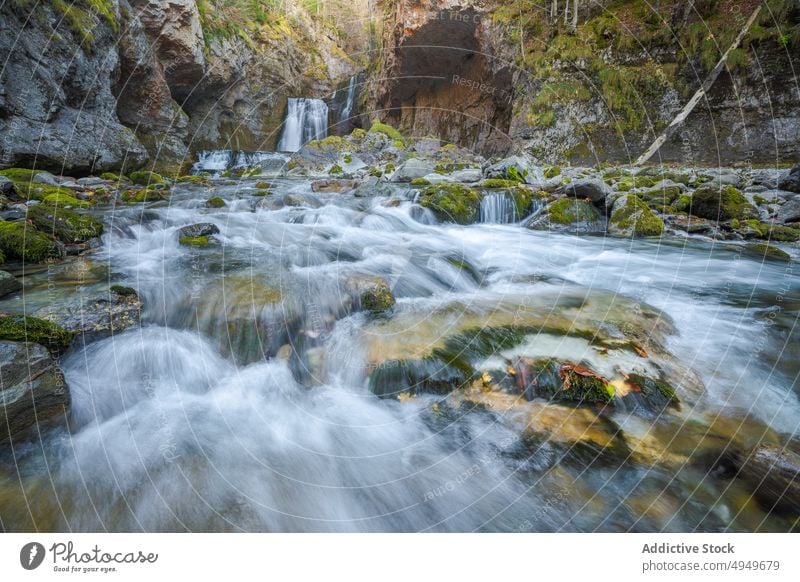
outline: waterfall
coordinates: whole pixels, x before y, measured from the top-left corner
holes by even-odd
[[[491,224],[506,224],[516,222],[517,219],[515,202],[513,196],[507,192],[488,193],[482,198],[480,206],[480,222]]]
[[[328,116],[328,105],[320,99],[288,98],[287,112],[283,130],[278,146],[278,151],[287,152],[296,152],[306,143],[315,139],[321,139],[327,136]]]
[[[353,76],[350,80],[348,88],[347,96],[344,107],[343,107],[339,116],[340,122],[348,120],[352,114],[355,101],[355,97],[357,82],[357,76]]]

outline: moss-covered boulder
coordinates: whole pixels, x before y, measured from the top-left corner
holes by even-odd
[[[0,339],[5,340],[37,343],[47,347],[49,351],[55,355],[63,353],[69,346],[73,338],[73,334],[55,323],[39,318],[20,315],[10,315],[8,316],[0,316]]]
[[[697,189],[692,196],[689,211],[693,215],[711,220],[720,221],[735,219],[740,220],[758,217],[758,211],[752,206],[741,192],[732,186],[726,185],[708,184]]]
[[[783,262],[789,262],[791,259],[790,255],[784,251],[776,247],[767,244],[759,243],[752,243],[744,246],[743,249],[744,253],[756,259]]]
[[[561,362],[549,359],[516,358],[513,362],[516,380],[519,388],[527,399],[542,398],[553,401],[568,401],[589,404],[613,404],[616,390],[605,378],[583,365],[570,362]]]
[[[223,208],[226,204],[223,198],[216,196],[209,198],[206,202],[206,206],[210,208]]]
[[[13,182],[16,196],[26,200],[43,200],[46,196],[55,195],[72,196],[73,192],[66,188],[57,185],[38,182],[34,181],[34,178],[40,171],[18,168],[10,168],[5,170],[0,170],[0,176],[4,176]]]
[[[375,315],[386,312],[394,306],[396,302],[387,282],[381,279],[376,279],[370,281],[364,285],[360,295],[360,304],[363,309]]]
[[[48,205],[68,208],[72,207],[75,208],[83,208],[91,206],[93,202],[86,200],[82,200],[70,195],[62,193],[57,193],[55,194],[50,194],[44,197],[43,203]]]
[[[419,201],[422,206],[431,210],[441,222],[450,222],[465,225],[474,223],[479,219],[480,201],[480,196],[477,191],[462,184],[444,183],[430,186],[421,191]]]
[[[369,133],[379,133],[383,134],[387,136],[391,139],[395,141],[399,141],[403,144],[403,137],[400,131],[390,125],[376,121],[375,120],[369,130]]]
[[[80,243],[85,242],[92,238],[102,235],[103,231],[103,223],[92,216],[81,214],[69,209],[45,204],[39,204],[28,209],[27,217],[36,227],[39,231],[50,234],[57,239],[66,243]]]
[[[662,219],[655,215],[646,203],[637,196],[632,194],[622,196],[615,201],[608,226],[608,234],[627,237],[653,237],[662,236],[664,229],[664,223]]]
[[[6,258],[21,260],[30,263],[36,263],[51,259],[61,258],[64,254],[64,250],[62,246],[43,233],[38,231],[32,225],[22,222],[10,222],[0,221],[0,249]]]
[[[131,204],[162,201],[168,199],[170,194],[169,190],[158,190],[150,188],[145,188],[141,189],[132,189],[123,191],[121,197],[123,201]]]
[[[166,182],[160,174],[150,171],[142,170],[133,172],[129,176],[131,181],[135,184],[145,186],[150,186],[158,184],[165,184]]]
[[[562,198],[552,203],[545,209],[544,214],[548,221],[555,224],[564,225],[568,225],[583,222],[594,222],[600,218],[600,214],[596,208],[592,203],[582,199],[568,198]]]
[[[214,238],[210,236],[198,236],[194,237],[186,236],[180,236],[179,239],[179,244],[185,246],[189,246],[194,247],[203,248],[208,246],[214,242]]]

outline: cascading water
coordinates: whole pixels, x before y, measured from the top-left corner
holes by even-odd
[[[262,166],[269,174],[271,170],[278,171],[284,167],[289,158],[287,155],[274,152],[251,152],[226,150],[199,151],[197,160],[192,167],[192,173],[206,172],[216,174],[228,170],[251,168],[257,165]]]
[[[328,118],[328,106],[322,99],[288,98],[287,112],[281,137],[278,144],[278,151],[285,152],[297,152],[304,144],[316,139],[321,139],[327,136]]]
[[[775,296],[796,296],[800,278],[780,264],[750,260],[729,249],[701,244],[568,236],[497,224],[462,226],[421,223],[407,187],[394,185],[393,201],[312,192],[310,180],[276,179],[268,200],[291,196],[305,204],[262,208],[253,181],[211,183],[214,194],[228,203],[216,211],[201,204],[210,192],[177,184],[169,205],[117,208],[102,247],[86,257],[137,289],[145,305],[142,326],[75,349],[62,360],[73,401],[70,427],[45,434],[43,444],[18,450],[14,459],[0,459],[0,529],[10,531],[489,531],[747,530],[791,527],[753,504],[734,480],[715,480],[673,451],[692,450],[703,438],[703,419],[731,414],[745,439],[750,429],[757,440],[765,425],[785,434],[796,430],[800,404],[794,383],[800,368],[783,350],[797,335],[796,317],[787,308],[772,318]],[[620,362],[652,370],[647,358],[594,344],[580,326],[596,321],[616,332],[632,327],[643,335],[675,328],[667,343],[677,362],[697,370],[707,387],[700,398],[687,401],[680,416],[665,415],[654,423],[625,413],[603,414],[601,425],[572,424],[595,414],[592,410],[529,402],[538,411],[565,410],[566,416],[554,419],[503,406],[503,395],[475,391],[481,405],[435,393],[383,400],[370,393],[368,376],[376,365],[423,357],[460,328],[509,325],[532,314],[542,317],[528,342],[498,357],[500,367],[516,353],[590,360],[607,374]],[[386,280],[399,301],[390,314],[377,318],[353,309],[352,288],[377,276]],[[25,303],[0,303],[4,312],[50,302],[64,289],[58,265],[26,281]],[[178,227],[208,221],[220,228],[216,243],[201,249],[178,244]],[[640,448],[617,451],[591,440],[608,425],[645,438]],[[486,219],[509,217],[505,199],[486,203]],[[553,329],[580,319],[575,335],[554,335]],[[742,409],[764,425],[742,424]],[[545,424],[553,431],[546,438],[537,430]],[[678,468],[663,465],[676,455]]]
[[[487,224],[508,224],[518,221],[515,201],[513,195],[507,192],[493,192],[485,194],[481,200],[480,209],[480,222]]]
[[[350,80],[348,87],[346,101],[339,115],[340,122],[349,120],[352,114],[355,102],[356,89],[358,78],[357,76],[352,76]]]

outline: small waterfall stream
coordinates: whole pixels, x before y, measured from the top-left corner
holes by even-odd
[[[348,120],[352,114],[355,102],[355,96],[358,77],[356,76],[352,76],[349,82],[345,104],[340,113],[339,117],[340,121]]]
[[[328,106],[323,100],[303,98],[288,98],[287,112],[283,130],[277,149],[282,152],[296,152],[306,143],[315,139],[321,139],[327,136],[328,118]]]
[[[481,201],[480,210],[480,222],[487,224],[508,224],[516,222],[518,220],[515,202],[513,196],[507,192],[493,192],[485,195]]]

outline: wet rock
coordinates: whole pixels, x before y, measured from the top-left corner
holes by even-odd
[[[39,204],[29,208],[27,217],[40,231],[52,234],[55,238],[64,243],[81,243],[102,235],[104,230],[103,223],[92,216],[85,214],[81,214],[65,207],[47,204]]]
[[[796,193],[800,193],[800,165],[794,167],[791,171],[780,179],[778,183],[778,187],[779,189]]]
[[[179,235],[182,237],[188,237],[192,238],[201,237],[207,237],[215,234],[219,234],[220,232],[219,228],[214,224],[210,223],[198,223],[191,225],[185,226],[179,229]]]
[[[391,176],[390,181],[395,182],[409,182],[416,178],[422,178],[429,174],[434,173],[436,165],[432,162],[415,158],[412,158],[401,165]]]
[[[705,219],[689,216],[672,216],[667,219],[668,224],[672,229],[685,232],[689,234],[700,234],[710,236],[717,234],[717,228],[715,224]]]
[[[800,222],[800,197],[795,197],[785,202],[778,211],[776,218],[778,221],[784,224]]]
[[[386,361],[377,366],[370,375],[369,384],[371,392],[380,398],[397,398],[403,395],[415,395],[424,393],[447,394],[463,385],[467,380],[462,372],[454,367],[443,365],[440,361],[424,359],[422,360],[408,360]]]
[[[46,307],[34,312],[35,316],[54,323],[73,334],[81,335],[84,342],[93,341],[135,326],[139,325],[142,305],[134,289],[114,285],[108,292],[95,294],[89,296],[78,295],[65,303]]]
[[[622,237],[657,237],[662,235],[664,230],[663,220],[654,214],[644,201],[634,194],[628,194],[619,197],[614,202],[608,225],[609,234]]]
[[[735,453],[732,459],[738,471],[737,477],[746,482],[751,488],[755,496],[765,509],[772,510],[777,510],[795,515],[800,514],[800,454],[788,448],[775,445],[758,446],[747,454]]]
[[[37,231],[31,225],[21,221],[17,222],[11,222],[1,221],[0,226],[0,249],[7,259],[18,259],[30,263],[42,262],[48,259],[54,259],[63,257],[64,253],[63,245],[54,241],[45,234]]]
[[[514,156],[501,160],[500,162],[487,166],[483,171],[483,176],[488,179],[503,179],[512,180],[518,182],[533,183],[533,172],[531,167],[527,160],[519,156]]]
[[[384,197],[392,196],[393,192],[392,188],[386,184],[382,182],[376,177],[370,176],[354,190],[352,194],[357,198],[365,198],[377,196]]]
[[[325,192],[342,193],[347,192],[355,188],[358,183],[356,180],[344,179],[325,179],[312,182],[311,187],[313,192]]]
[[[561,194],[580,199],[589,199],[597,208],[605,208],[607,199],[611,196],[612,192],[611,188],[601,180],[592,178],[574,180],[568,184],[563,186],[556,191],[556,194]]]
[[[4,176],[0,176],[0,194],[6,196],[10,196],[14,194],[15,189],[13,181],[8,178]]]
[[[482,179],[483,175],[482,171],[478,168],[467,168],[462,170],[458,170],[452,173],[450,177],[454,182],[465,183],[473,183],[478,182]]]
[[[0,400],[3,404],[3,414],[0,414],[0,443],[17,440],[24,435],[25,431],[64,414],[68,409],[70,402],[69,392],[64,376],[44,346],[34,343],[0,340]]]
[[[0,270],[0,297],[3,297],[9,294],[17,291],[22,288],[22,284],[12,275],[6,271]]]
[[[60,181],[51,173],[42,171],[42,172],[36,172],[31,180],[34,183],[43,184],[56,187],[60,185]]]

